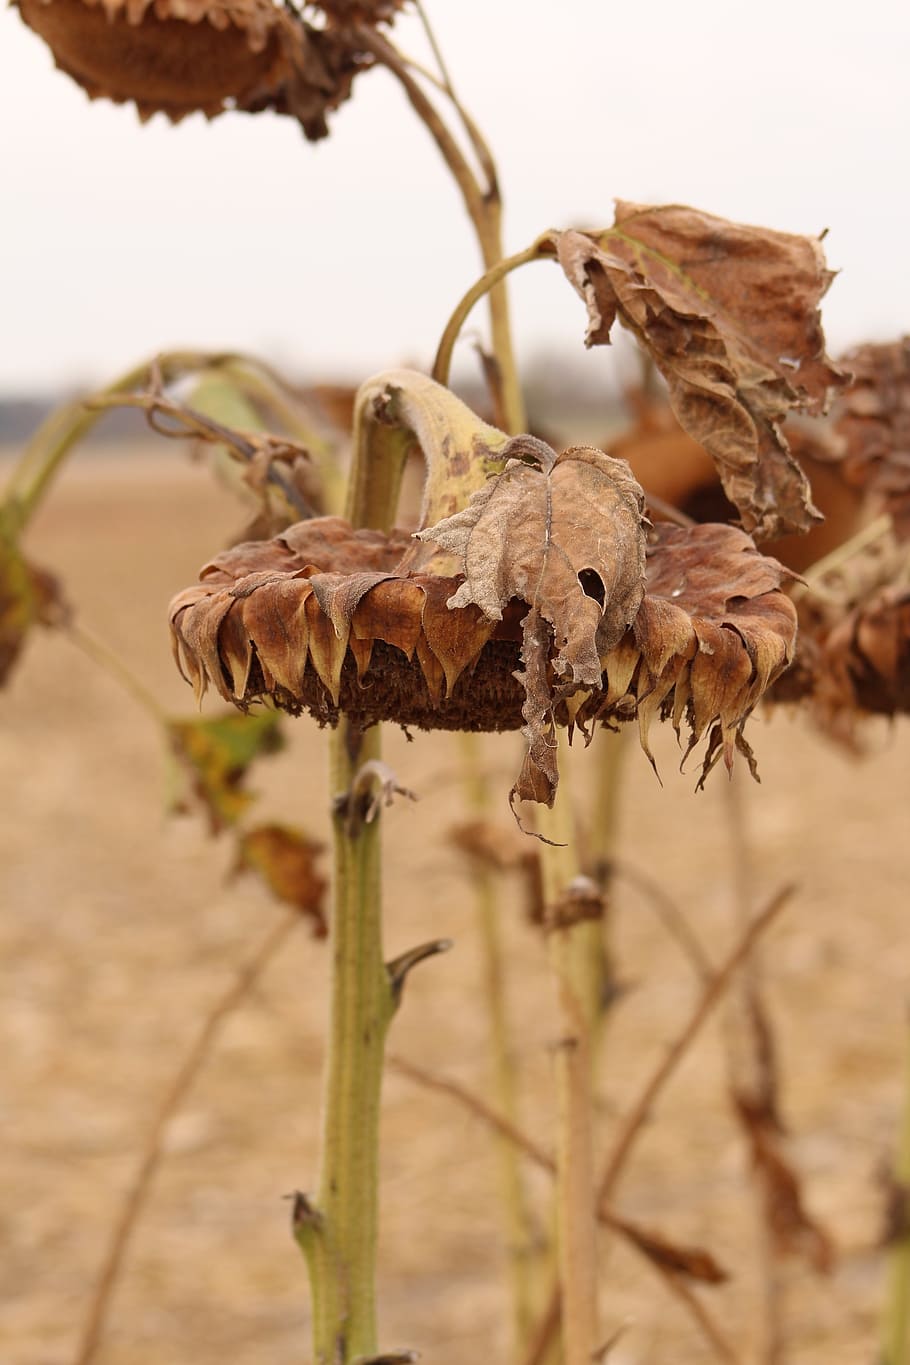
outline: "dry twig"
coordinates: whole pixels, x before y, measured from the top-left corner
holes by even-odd
[[[555,1162],[548,1152],[525,1133],[499,1114],[473,1091],[458,1082],[419,1066],[396,1054],[386,1054],[387,1065],[425,1088],[450,1096],[527,1156],[535,1164],[555,1175]],[[613,1230],[644,1257],[646,1261],[660,1276],[669,1291],[686,1307],[720,1360],[727,1365],[738,1365],[738,1358],[711,1315],[678,1271],[674,1271],[646,1250],[634,1224],[601,1207],[598,1213],[599,1221]],[[557,1287],[553,1292],[521,1365],[542,1365],[560,1321],[561,1311],[561,1296]]]
[[[99,1349],[112,1296],[120,1276],[130,1241],[148,1197],[153,1179],[163,1155],[167,1126],[187,1095],[210,1052],[217,1035],[227,1018],[246,998],[268,964],[301,920],[297,910],[282,916],[264,937],[258,949],[238,972],[234,980],[212,1006],[197,1037],[163,1097],[148,1135],[141,1159],[122,1202],[102,1265],[91,1295],[85,1321],[73,1365],[91,1365]]]

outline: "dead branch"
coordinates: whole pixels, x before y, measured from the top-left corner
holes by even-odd
[[[751,922],[736,945],[705,987],[682,1031],[661,1060],[642,1091],[637,1102],[627,1117],[604,1170],[597,1199],[600,1207],[607,1206],[633,1146],[649,1115],[658,1095],[677,1067],[724,992],[737,969],[747,960],[756,942],[775,919],[795,890],[794,885],[786,885],[776,892],[766,907]]]

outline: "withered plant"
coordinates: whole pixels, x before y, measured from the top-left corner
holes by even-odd
[[[90,96],[134,102],[141,117],[269,110],[296,119],[308,139],[325,136],[328,116],[376,64],[395,75],[454,175],[477,239],[484,272],[444,325],[432,376],[396,369],[367,380],[357,394],[343,516],[311,427],[276,438],[223,420],[174,387],[188,375],[226,378],[244,395],[281,394],[267,373],[236,357],[166,357],[57,417],[16,470],[3,507],[0,666],[9,667],[30,624],[57,622],[65,608],[49,579],[21,556],[22,531],[62,460],[103,409],[138,405],[154,425],[216,443],[242,464],[265,506],[254,536],[214,556],[169,608],[176,662],[200,699],[210,690],[244,713],[264,702],[267,735],[277,712],[308,713],[330,729],[333,865],[330,937],[332,993],[322,1117],[322,1166],[313,1192],[293,1197],[293,1231],[307,1261],[312,1293],[313,1352],[317,1365],[366,1365],[411,1357],[381,1354],[375,1304],[380,1096],[386,1038],[411,967],[448,945],[434,940],[387,964],[383,950],[380,870],[382,809],[402,787],[380,758],[380,722],[415,730],[520,731],[525,753],[508,798],[524,830],[533,820],[542,866],[544,921],[563,1028],[554,1068],[558,1102],[556,1262],[550,1289],[524,1308],[518,1342],[529,1360],[543,1360],[558,1329],[563,1365],[588,1365],[601,1344],[595,1228],[600,1217],[666,1270],[674,1251],[614,1215],[610,1198],[636,1133],[667,1076],[784,897],[748,926],[728,963],[709,980],[681,1045],[650,1079],[599,1180],[594,1172],[592,1078],[604,1003],[603,891],[582,872],[565,803],[557,803],[560,739],[633,724],[648,759],[650,726],[669,720],[688,755],[702,744],[700,786],[721,759],[730,773],[737,755],[756,768],[745,730],[750,714],[793,662],[797,625],[792,572],[757,546],[817,522],[808,482],[783,429],[790,413],[822,414],[846,375],[826,358],[818,308],[830,281],[819,240],[730,223],[688,207],[619,204],[611,227],[544,232],[522,253],[503,255],[497,170],[483,137],[457,98],[443,64],[431,79],[399,53],[388,36],[398,5],[330,0],[300,9],[263,0],[199,0],[191,5],[124,0],[17,0],[21,13]],[[556,264],[587,308],[586,345],[607,344],[617,322],[632,334],[663,379],[674,417],[713,462],[738,524],[662,518],[625,461],[586,444],[559,451],[526,430],[504,284],[511,272],[536,261]],[[447,388],[452,349],[475,303],[488,298],[493,352],[486,359],[492,419],[483,421]],[[279,894],[294,850],[309,909],[320,901],[309,848],[276,829],[248,833],[239,856],[265,870]],[[229,772],[216,791],[235,795],[246,762],[208,751],[199,733],[168,722],[168,734],[196,775]],[[415,450],[426,464],[418,525],[396,526],[404,468]],[[473,169],[439,106],[443,99],[478,166]],[[722,1358],[734,1358],[709,1323],[704,1331]]]

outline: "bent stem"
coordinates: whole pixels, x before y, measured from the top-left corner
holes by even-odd
[[[146,386],[156,375],[164,385],[185,374],[219,366],[243,358],[229,354],[209,354],[197,352],[174,352],[142,363],[126,373],[88,400],[75,400],[55,411],[41,425],[27,444],[4,491],[4,500],[15,510],[16,530],[21,531],[30,519],[66,458],[99,421],[105,409],[104,401]],[[92,407],[92,399],[102,399],[102,406]]]
[[[456,98],[444,66],[440,60],[441,79],[438,83],[451,100],[479,160],[485,183],[479,180],[446,123],[415,77],[414,70],[390,42],[373,28],[362,26],[358,31],[359,42],[399,81],[410,104],[431,135],[459,190],[478,243],[485,271],[497,266],[503,259],[502,236],[502,202],[494,163],[488,147]],[[489,312],[496,381],[493,387],[498,420],[512,434],[524,431],[526,424],[524,405],[513,348],[508,299],[502,275],[489,290]],[[435,52],[439,52],[422,8],[420,14]]]

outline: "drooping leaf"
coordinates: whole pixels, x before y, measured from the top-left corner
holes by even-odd
[[[247,715],[231,714],[217,718],[170,721],[167,728],[171,750],[181,771],[188,780],[190,793],[205,809],[213,834],[236,822],[254,798],[245,785],[248,769],[257,758],[276,753],[283,745],[280,715],[272,710]],[[171,804],[175,811],[185,811],[192,805],[185,796],[177,796]]]
[[[258,826],[241,834],[237,841],[237,871],[244,869],[256,872],[277,900],[296,908],[311,920],[314,937],[325,937],[328,930],[325,912],[326,879],[317,871],[317,861],[325,847],[299,830],[283,825],[273,823]]]
[[[792,409],[815,413],[825,409],[830,392],[846,378],[825,356],[818,307],[830,281],[819,240],[739,225],[682,206],[648,207],[618,202],[614,227],[603,231],[552,233],[551,243],[563,270],[588,307],[587,345],[608,343],[615,318],[631,329],[666,379],[671,404],[683,428],[706,448],[716,462],[727,495],[738,508],[746,530],[760,540],[807,528],[817,519],[805,477],[790,453],[779,424]]]
[[[749,1098],[733,1089],[734,1106],[750,1144],[752,1159],[763,1193],[766,1219],[775,1252],[779,1256],[800,1255],[819,1273],[828,1273],[833,1266],[835,1253],[833,1244],[827,1232],[806,1208],[799,1177],[786,1152],[784,1138],[771,1105],[750,1103]]]
[[[602,656],[616,644],[636,616],[644,591],[643,497],[626,464],[590,447],[573,447],[558,455],[533,437],[519,437],[506,446],[504,471],[473,496],[467,508],[418,533],[419,539],[433,541],[463,562],[465,581],[447,604],[453,612],[474,603],[490,621],[502,620],[504,608],[514,599],[527,604],[522,643],[525,734],[529,744],[527,759],[513,793],[515,799],[541,801],[552,806],[557,784],[553,711],[556,700],[585,686],[600,688]]]

